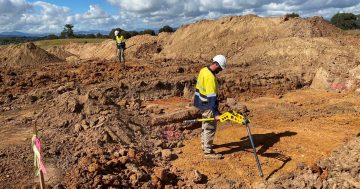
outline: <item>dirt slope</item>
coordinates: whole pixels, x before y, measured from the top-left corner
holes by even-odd
[[[216,54],[225,54],[229,60],[229,66],[225,80],[237,80],[236,77],[241,76],[245,81],[242,86],[248,82],[256,82],[261,91],[269,85],[280,82],[279,79],[292,80],[300,86],[297,87],[310,86],[318,70],[325,70],[322,74],[317,74],[316,80],[326,81],[320,85],[316,84],[312,85],[313,88],[322,89],[341,89],[356,90],[359,86],[359,82],[354,75],[358,74],[358,69],[360,54],[357,48],[360,43],[359,38],[349,36],[337,28],[328,23],[320,17],[315,17],[307,19],[298,18],[290,19],[285,19],[281,17],[264,18],[250,15],[249,16],[231,17],[225,17],[221,19],[212,21],[202,21],[182,27],[175,32],[166,42],[160,55],[169,58],[184,57],[194,59],[210,60]],[[355,74],[351,74],[350,70],[354,70]],[[296,88],[296,86],[288,86],[292,88]]]
[[[221,53],[231,57],[243,49],[258,43],[262,43],[279,39],[293,37],[305,38],[314,37],[323,37],[336,36],[343,33],[342,31],[328,24],[320,17],[314,17],[308,20],[300,19],[302,18],[289,19],[287,20],[282,17],[277,17],[265,18],[252,15],[246,15],[248,16],[226,17],[216,20],[208,20],[202,21],[179,28],[170,38],[164,46],[163,54],[170,57],[178,57],[189,56],[192,58],[202,58],[207,59],[211,57],[216,53]]]
[[[59,58],[52,54],[38,47],[32,43],[24,43],[26,44],[11,45],[3,47],[1,47],[0,56],[0,63],[2,64],[14,66],[17,65],[17,66],[27,64],[41,64],[61,61]]]
[[[126,54],[126,59],[129,60],[146,59],[150,59],[162,50],[162,42],[167,38],[169,34],[163,33],[158,36],[144,35],[135,36],[127,40],[126,45],[127,45]],[[106,40],[101,43],[97,44],[98,43],[88,43],[82,44],[74,43],[67,45],[63,47],[64,50],[77,56],[81,59],[89,59],[112,60],[117,60],[116,53],[116,46],[114,40]]]
[[[55,46],[48,49],[47,50],[49,53],[53,54],[59,58],[64,61],[64,60],[68,60],[72,58],[77,58],[77,56],[65,50],[64,47],[61,47]]]
[[[207,62],[216,54],[225,54],[229,61],[229,68],[226,72],[226,77],[221,78],[226,83],[235,83],[226,87],[226,91],[238,91],[242,92],[253,91],[257,93],[273,94],[278,92],[305,87],[311,87],[316,89],[335,90],[349,90],[354,91],[359,89],[359,76],[360,53],[357,49],[360,44],[359,38],[345,33],[328,23],[320,17],[314,17],[306,19],[300,18],[267,17],[247,16],[238,16],[226,17],[216,20],[206,20],[183,26],[172,34],[162,33],[158,36],[143,35],[130,38],[127,42],[126,60],[156,60],[165,61],[173,59],[180,59],[195,62]],[[99,44],[74,44],[64,47],[65,50],[74,54],[82,59],[95,59],[116,60],[116,48],[112,39]],[[241,75],[241,80],[237,79]]]

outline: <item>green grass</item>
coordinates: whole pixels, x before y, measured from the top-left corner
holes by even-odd
[[[71,39],[62,39],[44,40],[34,42],[35,45],[40,47],[44,49],[50,48],[54,46],[67,45],[65,44],[74,43],[98,43],[102,42],[107,39],[93,38],[75,38]]]

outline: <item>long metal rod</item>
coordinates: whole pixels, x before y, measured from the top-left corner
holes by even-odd
[[[260,173],[260,176],[263,177],[263,174],[260,162],[258,158],[255,146],[253,141],[252,136],[250,129],[248,125],[248,123],[246,123],[245,126],[247,130],[248,136],[250,140],[253,150],[254,155],[257,163],[258,169]]]

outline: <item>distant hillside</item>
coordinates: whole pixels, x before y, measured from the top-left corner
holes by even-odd
[[[54,33],[45,33],[37,34],[21,32],[15,31],[11,31],[13,32],[1,32],[0,34],[0,38],[18,37],[42,37],[47,36]],[[99,30],[90,30],[88,31],[75,31],[75,34],[85,34],[83,35],[90,34],[95,34],[100,33],[104,35],[105,35],[109,34],[109,31]],[[55,33],[55,36],[56,35],[60,35],[59,33]]]
[[[11,32],[4,32],[0,33],[0,37],[2,38],[15,37],[43,37],[49,35],[49,33],[41,34],[36,34],[26,33],[15,31]]]

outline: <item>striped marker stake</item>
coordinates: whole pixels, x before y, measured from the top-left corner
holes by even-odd
[[[38,135],[36,123],[35,122],[33,130],[34,132],[34,133],[32,137],[32,148],[34,152],[34,165],[36,169],[36,176],[39,176],[40,181],[40,185],[41,189],[45,189],[44,174],[46,174],[46,170],[44,164],[43,164],[40,152],[41,146],[41,142],[39,138],[36,136]]]

